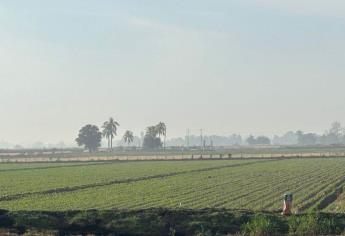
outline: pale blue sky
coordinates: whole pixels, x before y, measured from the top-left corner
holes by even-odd
[[[57,1],[35,0],[26,1],[12,0],[0,0],[0,94],[1,106],[0,139],[12,142],[33,142],[39,140],[49,142],[63,141],[72,143],[80,127],[87,123],[100,124],[111,115],[121,123],[120,136],[127,129],[133,130],[137,135],[147,126],[162,121],[167,122],[169,137],[183,136],[188,127],[196,134],[200,128],[204,128],[206,133],[225,135],[232,133],[249,134],[279,134],[289,130],[303,129],[307,131],[323,132],[333,120],[345,121],[345,2],[341,0],[212,0],[207,1],[193,0],[166,1],[152,0],[123,1],[107,0],[61,0]]]

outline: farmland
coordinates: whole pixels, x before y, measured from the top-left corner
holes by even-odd
[[[337,213],[340,212],[344,213],[345,211],[345,193],[342,192],[336,193],[336,198],[333,203],[329,205],[326,209],[326,211]]]
[[[282,195],[288,191],[294,193],[294,205],[301,213],[313,210],[333,211],[337,208],[340,212],[345,208],[340,201],[330,202],[325,201],[335,190],[339,191],[344,186],[345,159],[339,158],[305,158],[282,159],[230,160],[147,161],[131,162],[107,162],[57,163],[13,164],[0,164],[0,208],[13,211],[24,210],[30,211],[37,210],[59,211],[96,209],[100,210],[121,209],[137,210],[155,208],[182,209],[202,209],[206,208],[221,209],[241,209],[274,211],[280,209],[282,204]],[[337,207],[331,206],[338,203]]]

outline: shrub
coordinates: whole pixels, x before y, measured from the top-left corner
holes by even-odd
[[[337,223],[335,219],[329,217],[325,217],[324,218],[322,214],[307,214],[309,215],[299,216],[294,216],[289,219],[289,233],[293,235],[322,235],[339,234],[341,230],[337,227]]]
[[[15,222],[14,225],[16,228],[21,227],[29,228],[46,229],[58,228],[62,225],[59,218],[47,214],[41,213],[25,213],[21,212],[23,213],[19,213],[11,214],[11,219]]]
[[[275,218],[270,216],[264,215],[259,214],[261,215],[255,215],[249,222],[245,224],[242,231],[246,235],[264,236],[269,235],[278,235],[281,228],[281,222],[280,222]]]
[[[84,227],[91,227],[95,226],[100,223],[101,220],[98,212],[96,211],[84,211],[77,214],[73,217],[70,219],[69,224],[74,226],[77,227],[83,228]]]

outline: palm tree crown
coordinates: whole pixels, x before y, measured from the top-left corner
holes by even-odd
[[[127,130],[124,135],[123,138],[123,139],[128,145],[134,141],[134,136],[132,131]]]
[[[156,130],[158,135],[160,136],[161,135],[165,136],[166,134],[166,127],[165,123],[161,122],[159,122],[156,126]]]
[[[109,147],[112,151],[112,141],[115,135],[116,137],[117,133],[117,127],[120,126],[119,123],[112,118],[109,118],[109,120],[105,122],[104,123],[102,127],[103,129],[102,135],[108,140],[108,149]]]
[[[161,135],[165,136],[164,137],[164,148],[165,150],[166,136],[166,131],[167,129],[165,123],[161,122],[159,122],[156,126],[156,131],[160,138]]]

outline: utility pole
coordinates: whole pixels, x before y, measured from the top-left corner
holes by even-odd
[[[203,129],[200,129],[200,139],[201,143],[200,144],[201,150],[203,150],[203,143],[204,145],[203,138]]]
[[[187,148],[189,148],[190,144],[190,139],[189,141],[190,137],[190,130],[188,127],[187,132],[187,136],[186,137],[187,141],[186,139],[187,144]]]

